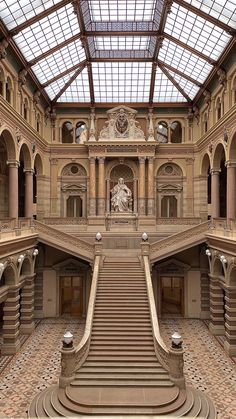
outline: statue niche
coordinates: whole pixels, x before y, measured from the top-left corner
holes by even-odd
[[[130,212],[133,210],[129,207],[132,205],[132,193],[130,189],[125,185],[124,180],[123,178],[119,178],[117,185],[114,186],[111,191],[111,196],[112,194],[111,201],[111,207],[113,211],[122,213],[123,212]]]
[[[137,125],[136,117],[137,111],[134,110],[125,106],[121,107],[117,107],[107,111],[108,119],[104,128],[100,131],[99,141],[119,139],[130,140],[140,140],[144,141],[145,139],[144,132]]]

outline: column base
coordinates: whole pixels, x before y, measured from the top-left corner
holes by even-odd
[[[19,350],[21,346],[21,344],[19,338],[16,342],[12,343],[3,343],[1,347],[1,354],[4,355],[12,355],[16,354]]]
[[[20,326],[20,330],[21,334],[31,334],[35,329],[35,323],[33,322],[29,324],[23,324]]]
[[[229,342],[225,341],[224,344],[224,348],[228,355],[231,356],[236,356],[236,345],[231,345]]]
[[[221,335],[221,336],[225,334],[225,327],[220,325],[215,325],[211,323],[209,325],[209,329],[212,334],[215,335]]]

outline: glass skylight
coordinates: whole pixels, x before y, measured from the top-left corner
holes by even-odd
[[[168,70],[169,73],[175,80],[179,85],[186,93],[189,97],[191,99],[193,99],[198,92],[199,90],[199,86],[196,85],[188,80],[172,71]]]
[[[40,20],[24,30],[14,37],[14,39],[26,58],[29,61],[68,39],[72,36],[80,32],[77,16],[73,12],[73,8],[70,4],[64,7]]]
[[[171,41],[164,39],[162,48],[160,50],[159,55],[159,59],[165,63],[170,65],[176,69],[195,79],[201,83],[203,83],[209,74],[213,67],[207,62],[196,55],[193,54]]]
[[[91,102],[89,86],[88,72],[86,67],[70,85],[64,93],[59,97],[58,102]]]
[[[149,44],[150,40],[150,37],[144,36],[143,37],[137,36],[133,36],[125,37],[121,36],[105,37],[99,37],[99,36],[94,38],[95,42],[95,48],[101,50],[127,50],[133,49],[144,50],[148,49]]]
[[[8,29],[10,30],[42,12],[52,6],[56,4],[62,0],[0,0],[0,11],[1,9],[0,15]]]
[[[92,63],[93,76],[95,97],[96,102],[148,102],[149,96],[151,73],[152,66],[151,63],[125,62],[114,62],[110,63]]]
[[[54,98],[73,75],[76,72],[74,71],[55,81],[45,88],[46,91],[50,99],[53,100]]]
[[[147,0],[143,1],[137,0],[88,0],[92,22],[124,21],[149,21],[153,20],[154,13],[154,9],[156,1],[154,0]]]
[[[174,3],[171,9],[171,13],[168,15],[165,28],[165,32],[169,34],[213,59],[213,60],[217,60],[221,54],[231,38],[225,31],[193,13]]]
[[[187,102],[185,98],[166,76],[158,67],[156,74],[156,77],[155,84],[153,101],[156,102]]]
[[[49,80],[66,70],[68,70],[76,64],[78,64],[86,58],[85,53],[80,40],[76,41],[72,43],[47,57],[43,59],[33,66],[32,68],[37,77],[42,84],[46,83]]]
[[[234,0],[183,0],[195,7],[199,9],[213,17],[234,28],[236,28],[236,4]]]

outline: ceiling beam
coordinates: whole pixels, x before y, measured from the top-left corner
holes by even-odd
[[[85,34],[87,37],[100,36],[104,37],[117,36],[156,36],[158,35],[158,31],[151,30],[141,31],[117,31],[102,31],[95,30],[91,31],[85,31]]]
[[[65,6],[70,3],[71,3],[71,0],[62,0],[62,1],[47,9],[27,20],[10,31],[9,32],[9,36],[12,37],[16,35],[20,32],[24,30],[26,28],[37,22],[50,14]]]
[[[181,6],[206,20],[219,27],[228,33],[233,36],[234,35],[236,34],[236,30],[231,27],[223,22],[215,18],[207,13],[192,5],[185,1],[181,0],[174,0],[175,2],[176,3]]]
[[[152,67],[151,80],[150,85],[149,100],[149,104],[151,107],[153,103],[153,99],[155,86],[156,73],[157,67],[157,62],[153,62]]]
[[[57,80],[73,71],[77,70],[78,68],[87,64],[87,62],[88,61],[84,60],[82,62],[78,64],[78,63],[72,67],[68,69],[67,69],[53,78],[47,81],[46,83],[42,84],[43,89],[44,88],[46,87]]]
[[[164,62],[165,61],[158,60],[157,62],[159,66],[162,66],[169,70],[174,72],[180,76],[191,82],[199,87],[202,87],[202,84],[200,83],[195,79],[194,79],[191,77],[180,71],[174,67]]]
[[[80,39],[81,35],[80,33],[73,36],[59,44],[47,51],[38,56],[32,60],[28,62],[28,67],[32,67],[34,65],[38,62],[50,55],[66,46],[75,41],[79,39]]]
[[[83,65],[78,68],[70,79],[65,84],[54,98],[52,101],[52,105],[54,105],[58,99],[66,90],[70,85],[77,77],[83,70],[86,66],[85,62]]]
[[[151,58],[93,58],[92,57],[91,62],[153,62],[153,59]]]
[[[176,81],[170,74],[167,69],[166,70],[164,66],[159,65],[159,67],[166,76],[172,83],[177,89],[185,98],[189,103],[192,103],[192,101],[188,95],[186,93]]]
[[[158,36],[156,39],[156,43],[154,51],[154,56],[153,54],[154,61],[156,61],[158,57],[160,49],[161,49],[163,40],[163,35],[166,22],[168,15],[171,11],[171,7],[173,3],[173,0],[165,0],[163,6],[160,22],[158,34]]]
[[[216,65],[216,61],[212,59],[208,56],[200,52],[194,48],[181,41],[170,35],[166,33],[163,33],[164,37],[169,40],[187,50],[193,54],[201,58],[207,62],[212,65]]]
[[[92,73],[91,58],[88,42],[88,40],[86,34],[86,30],[84,21],[83,14],[81,7],[81,3],[79,0],[75,0],[71,3],[73,4],[75,13],[77,16],[78,21],[81,33],[81,41],[84,48],[87,62],[88,66],[88,70],[89,86],[90,91],[91,105],[94,105],[95,98],[94,91],[93,77]]]
[[[154,102],[153,104],[153,108],[167,108],[168,110],[171,108],[184,108],[184,112],[186,115],[186,110],[191,106],[186,102]],[[90,102],[57,102],[54,106],[54,108],[58,109],[63,108],[71,109],[69,108],[77,108],[78,110],[78,107],[88,108],[92,107]],[[120,102],[101,102],[97,103],[96,104],[96,109],[99,108],[111,108],[120,105]],[[149,103],[147,102],[125,102],[125,106],[130,106],[134,108],[140,108],[149,107]]]

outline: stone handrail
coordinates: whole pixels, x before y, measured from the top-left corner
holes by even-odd
[[[70,383],[73,379],[77,370],[78,370],[85,361],[87,357],[89,351],[91,336],[94,311],[96,295],[99,270],[101,255],[95,256],[93,274],[91,287],[87,313],[86,322],[84,333],[82,339],[77,347],[69,349],[62,349],[61,354],[61,374],[59,380],[59,386],[63,388]]]
[[[176,218],[163,217],[159,217],[155,220],[157,221],[157,225],[185,225],[190,226],[197,225],[201,223],[201,218],[192,218],[188,217]]]
[[[183,372],[183,349],[168,349],[163,340],[160,334],[160,332],[155,303],[154,297],[151,277],[150,270],[149,259],[148,255],[143,255],[143,259],[146,281],[148,297],[152,327],[154,343],[154,347],[156,356],[161,365],[168,371],[171,379],[175,384],[182,388],[186,387],[185,386],[185,380]]]
[[[167,257],[174,253],[174,252],[179,251],[185,250],[185,248],[192,244],[198,244],[204,240],[205,235],[209,229],[211,224],[210,220],[202,223],[195,226],[189,228],[185,230],[174,234],[168,237],[158,241],[150,244],[150,261],[154,262],[160,259],[164,256]]]
[[[78,255],[89,261],[92,261],[94,256],[94,246],[78,238],[66,233],[49,226],[41,222],[34,220],[34,225],[39,235],[39,239],[43,240],[47,243],[63,250],[65,250],[65,248],[75,255],[78,256]]]
[[[54,217],[50,218],[44,218],[43,221],[45,224],[50,225],[86,225],[87,223],[87,219],[85,218],[65,218]]]

